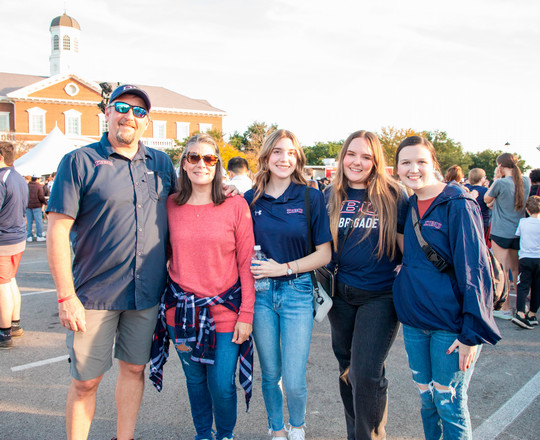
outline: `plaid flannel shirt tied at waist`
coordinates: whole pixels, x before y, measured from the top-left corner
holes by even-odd
[[[181,287],[169,278],[160,304],[157,322],[152,344],[150,366],[150,379],[158,391],[161,391],[163,382],[163,368],[168,359],[170,338],[167,330],[166,311],[175,306],[175,335],[174,344],[178,345],[187,342],[197,341],[191,356],[192,361],[214,365],[216,344],[215,331],[215,323],[209,308],[215,305],[222,305],[232,311],[239,313],[241,302],[241,288],[239,280],[228,290],[214,297],[197,297],[192,293],[184,292]],[[240,345],[239,362],[239,381],[245,393],[246,405],[248,410],[252,393],[253,371],[253,340],[251,334],[248,339]],[[195,316],[197,306],[201,309],[198,316],[199,322],[199,327],[197,332]]]

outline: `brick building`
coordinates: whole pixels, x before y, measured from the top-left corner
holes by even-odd
[[[16,143],[25,142],[30,145],[39,142],[56,126],[68,136],[83,136],[98,139],[107,128],[104,115],[97,105],[102,101],[102,84],[108,81],[113,89],[122,82],[106,80],[94,81],[84,77],[77,69],[80,43],[80,27],[76,20],[64,14],[52,20],[50,27],[51,38],[50,77],[5,73],[0,73],[0,140],[10,140]],[[196,132],[204,132],[211,129],[222,130],[222,118],[226,115],[224,111],[214,107],[204,100],[193,99],[159,86],[140,85],[149,95],[152,103],[151,120],[143,140],[146,145],[158,148],[169,148],[175,144],[174,140],[181,140]]]

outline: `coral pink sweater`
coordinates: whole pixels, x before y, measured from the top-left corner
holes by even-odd
[[[167,199],[167,209],[170,245],[172,253],[169,263],[169,275],[184,291],[193,293],[198,297],[208,297],[215,296],[227,290],[240,278],[242,291],[242,302],[239,315],[220,305],[212,306],[210,310],[215,321],[217,332],[232,332],[237,321],[252,324],[255,297],[254,282],[250,267],[254,244],[254,239],[251,215],[246,201],[240,196],[229,197],[220,205],[186,205],[179,206],[172,200],[173,195]],[[167,312],[167,323],[174,323],[174,307]]]

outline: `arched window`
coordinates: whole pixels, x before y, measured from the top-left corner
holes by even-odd
[[[70,50],[70,39],[67,35],[63,37],[63,49],[66,50]]]
[[[76,37],[74,40],[74,51],[77,52],[78,52],[78,40]]]
[[[58,35],[54,35],[53,40],[53,50],[59,50],[59,37]]]

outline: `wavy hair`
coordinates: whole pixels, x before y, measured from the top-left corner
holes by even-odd
[[[183,166],[189,151],[192,146],[200,143],[209,145],[213,148],[215,153],[218,157],[218,161],[215,166],[215,174],[212,183],[211,197],[215,206],[219,205],[224,202],[226,197],[223,192],[223,184],[222,180],[223,176],[223,169],[218,147],[214,139],[207,134],[198,134],[189,139],[184,149],[180,158],[180,162],[178,182],[178,191],[173,201],[179,206],[186,204],[192,193],[192,184]]]
[[[347,177],[345,176],[343,162],[349,146],[354,139],[363,138],[368,144],[372,150],[373,164],[371,171],[366,183],[367,198],[371,204],[373,209],[379,217],[379,242],[377,258],[380,259],[385,253],[391,260],[396,256],[397,236],[397,200],[402,193],[398,184],[387,172],[383,149],[377,136],[373,133],[364,130],[360,130],[351,134],[345,141],[339,154],[336,173],[332,185],[328,190],[331,191],[328,206],[330,225],[333,241],[334,249],[338,249],[338,235],[340,215],[343,202],[347,200],[347,191],[349,184]],[[359,212],[356,216],[360,217],[365,214]],[[367,233],[360,241],[366,238]]]
[[[269,181],[271,173],[268,167],[268,160],[274,148],[280,140],[286,138],[290,139],[296,151],[297,160],[295,169],[291,176],[292,182],[303,185],[307,185],[307,181],[303,174],[304,167],[306,163],[306,157],[298,139],[292,132],[284,129],[279,129],[269,134],[264,141],[258,156],[258,170],[254,178],[254,196],[250,206],[254,206],[255,202],[262,196]]]
[[[523,209],[525,205],[525,201],[524,188],[521,171],[518,166],[518,161],[516,156],[510,153],[504,153],[497,157],[497,164],[501,166],[512,170],[512,176],[515,188],[514,201],[514,210],[519,211]]]

